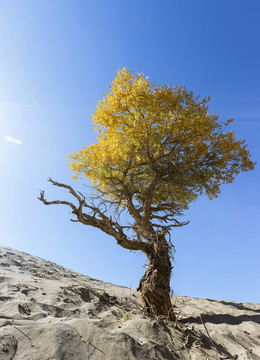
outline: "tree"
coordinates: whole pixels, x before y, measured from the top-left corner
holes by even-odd
[[[42,191],[39,199],[45,204],[64,204],[70,206],[78,222],[98,228],[115,238],[118,244],[126,249],[143,252],[148,260],[148,265],[145,273],[141,279],[138,289],[148,314],[156,316],[163,315],[172,321],[175,317],[170,300],[170,280],[172,269],[171,254],[174,249],[170,236],[170,229],[188,224],[177,219],[199,195],[206,194],[211,200],[220,194],[220,186],[225,183],[232,183],[236,175],[243,171],[253,170],[255,165],[250,159],[250,154],[244,141],[236,140],[232,131],[227,132],[226,128],[233,120],[221,123],[217,114],[208,114],[209,97],[201,100],[184,87],[159,86],[152,83],[142,74],[133,74],[125,68],[118,72],[107,94],[99,103],[93,116],[94,127],[97,132],[97,142],[69,156],[70,166],[73,172],[73,178],[77,179],[82,175],[90,180],[93,188],[92,196],[87,201],[86,196],[67,185],[50,180],[54,185],[68,189],[78,202],[77,206],[67,201],[47,201]],[[129,213],[130,223],[126,224],[120,215],[125,212]]]

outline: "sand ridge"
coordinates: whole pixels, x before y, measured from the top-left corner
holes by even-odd
[[[144,314],[140,300],[140,294],[134,290],[93,279],[40,258],[12,249],[0,247],[0,360],[67,360],[71,359],[80,360],[90,359],[105,360],[117,360],[138,359],[142,360],[159,359],[223,359],[256,360],[260,359],[260,304],[240,303],[219,300],[201,299],[173,296],[172,301],[178,321],[174,324],[162,318],[151,319]]]

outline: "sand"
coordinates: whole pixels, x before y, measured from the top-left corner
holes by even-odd
[[[177,316],[177,322],[173,323],[161,318],[152,319],[145,315],[140,300],[140,294],[135,290],[99,281],[72,271],[48,261],[16,250],[0,247],[0,360],[83,360],[87,359],[104,360],[192,359],[232,359],[255,360],[260,359],[260,304],[230,302],[226,301],[173,296],[172,300]]]

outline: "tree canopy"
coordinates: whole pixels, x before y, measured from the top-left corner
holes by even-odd
[[[254,164],[250,159],[250,155],[244,140],[235,140],[234,132],[225,130],[233,120],[229,120],[225,123],[220,123],[217,114],[209,114],[208,109],[209,98],[201,99],[183,87],[154,84],[142,74],[133,74],[124,67],[117,75],[104,98],[99,103],[93,116],[93,121],[98,141],[69,156],[74,180],[83,175],[89,179],[97,192],[105,199],[141,217],[143,221],[149,221],[154,225],[161,223],[177,224],[176,219],[199,195],[206,194],[211,200],[220,194],[220,184],[232,182],[238,173],[254,169]]]

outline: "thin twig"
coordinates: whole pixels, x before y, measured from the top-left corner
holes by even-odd
[[[106,356],[106,354],[101,350],[95,346],[90,342],[87,343],[89,344],[95,348],[95,349],[99,351]]]
[[[21,330],[14,325],[12,325],[14,328],[20,332],[25,336],[31,341],[33,340],[26,334]]]
[[[219,349],[218,347],[213,340],[210,334],[209,333],[209,332],[206,326],[201,314],[199,315],[200,317],[201,322],[204,327],[207,334],[212,344],[221,355],[222,353]]]

